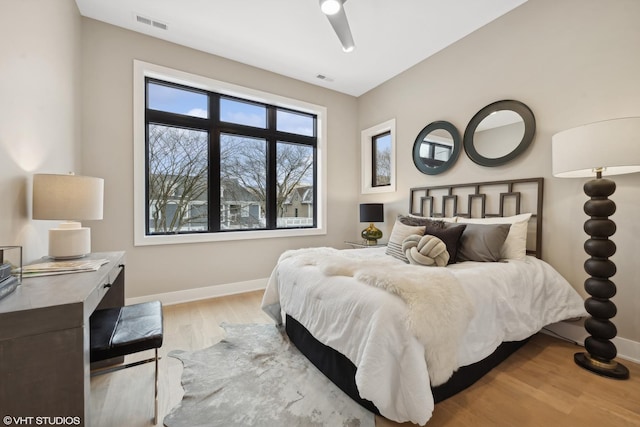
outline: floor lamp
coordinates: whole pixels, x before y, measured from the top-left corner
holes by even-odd
[[[607,197],[614,193],[616,186],[614,182],[602,176],[640,172],[640,117],[633,117],[598,122],[570,129],[553,135],[552,140],[552,167],[554,176],[564,178],[596,177],[584,184],[584,193],[591,198],[584,204],[584,211],[589,216],[584,225],[584,231],[591,237],[584,243],[584,250],[590,257],[584,262],[584,268],[589,276],[584,283],[585,290],[590,296],[585,302],[585,308],[590,316],[585,322],[585,329],[590,335],[585,341],[586,352],[574,354],[575,363],[590,371],[610,378],[623,379],[629,378],[629,370],[622,364],[614,360],[617,354],[617,349],[611,341],[617,334],[617,329],[610,319],[616,315],[617,311],[615,304],[610,300],[616,293],[616,286],[610,279],[616,272],[616,265],[609,259],[616,251],[616,244],[608,238],[616,232],[616,224],[608,218],[616,211],[616,204]]]

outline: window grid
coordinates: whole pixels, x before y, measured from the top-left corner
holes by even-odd
[[[146,235],[198,233],[210,233],[266,229],[271,230],[293,228],[317,228],[317,211],[315,204],[317,197],[317,119],[315,115],[285,108],[193,88],[156,79],[145,76],[145,120],[146,146],[145,150],[146,190]],[[150,209],[149,128],[156,125],[206,132],[208,136],[207,162],[208,166],[206,200],[204,204],[208,207],[206,229],[201,230],[196,227],[159,232],[150,226]],[[257,199],[256,203],[237,206],[229,205],[227,210],[241,212],[240,217],[245,218],[257,215],[264,218],[264,223],[254,227],[226,229],[221,226],[225,213],[223,207],[221,186],[223,178],[221,174],[221,139],[225,135],[232,135],[253,139],[263,139],[266,143],[266,174],[265,178],[266,188],[264,200]],[[284,144],[312,147],[311,198],[313,206],[309,223],[303,224],[298,221],[288,226],[278,226],[277,175],[277,149]],[[149,108],[149,83],[206,95],[208,99],[208,113],[203,118],[192,114],[182,114]],[[266,109],[266,128],[242,124],[242,120],[222,121],[220,109],[221,98]],[[313,128],[306,135],[278,130],[277,116],[279,112],[306,118]],[[186,207],[187,217],[193,212],[202,212],[203,200],[197,200],[198,209]],[[196,224],[202,224],[202,219],[197,219]]]

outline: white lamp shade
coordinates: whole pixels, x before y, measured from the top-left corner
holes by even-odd
[[[74,175],[40,174],[35,174],[33,178],[33,219],[50,220],[101,220],[103,216],[103,204],[104,180],[100,178]]]
[[[602,169],[602,175],[614,175],[640,172],[640,116],[602,121],[585,125],[560,132],[552,136],[552,170],[554,176],[564,178],[593,177],[597,169]]]

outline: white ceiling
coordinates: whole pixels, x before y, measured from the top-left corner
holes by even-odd
[[[351,0],[344,4],[356,47],[352,53],[344,53],[337,37],[327,19],[320,10],[318,0],[76,0],[80,13],[84,16],[193,48],[351,95],[358,96],[400,73],[525,2],[521,0]],[[167,25],[167,31],[137,22],[136,14]],[[325,80],[318,79],[318,75],[327,76]]]

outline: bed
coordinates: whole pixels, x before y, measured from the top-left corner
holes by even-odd
[[[261,306],[277,323],[283,323],[292,342],[329,378],[351,397],[372,411],[397,422],[410,421],[423,426],[430,419],[436,403],[468,387],[524,344],[526,340],[547,324],[586,315],[581,297],[541,256],[543,178],[413,188],[409,191],[409,214],[397,216],[387,247],[359,249],[308,248],[284,252],[272,272]],[[422,246],[411,246],[412,239],[427,242]]]

